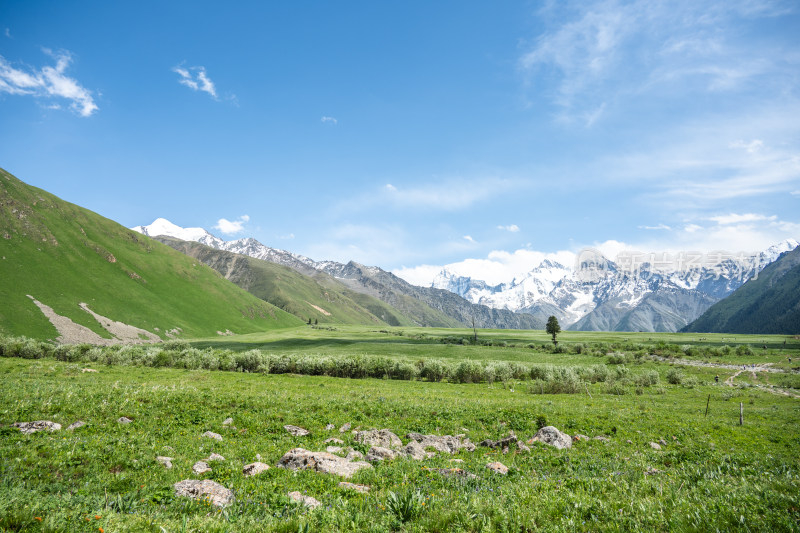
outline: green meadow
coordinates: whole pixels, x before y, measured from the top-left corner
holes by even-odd
[[[793,337],[686,334],[562,332],[556,349],[544,332],[497,330],[469,330],[335,326],[326,325],[138,347],[60,347],[18,338],[0,338],[0,485],[0,529],[11,531],[652,531],[794,531],[800,529],[800,388],[800,340]],[[528,450],[480,448],[418,461],[404,458],[375,463],[347,480],[371,487],[366,495],[339,488],[339,476],[274,467],[292,447],[323,451],[330,436],[365,454],[369,448],[337,429],[347,422],[360,429],[388,428],[408,443],[407,433],[466,435],[474,444],[515,434],[526,442],[544,425],[589,437],[562,451],[536,442]],[[174,495],[173,484],[184,479],[211,479],[234,491],[235,502],[221,509]],[[66,426],[79,419],[87,423],[82,428],[24,435],[11,423],[47,419]],[[273,468],[253,477],[244,478],[241,467],[258,457]],[[318,499],[322,505],[311,511],[286,497],[293,490]],[[194,476],[191,465],[215,452],[226,459],[209,463],[213,471]],[[282,428],[286,423],[304,427],[312,434],[295,438]],[[439,470],[457,466],[478,477],[444,476]],[[508,475],[494,474],[485,465],[498,460],[509,468]],[[173,469],[165,469],[155,457],[172,456]],[[739,372],[739,364],[777,370]],[[222,441],[200,437],[206,430],[222,434]],[[134,421],[125,425],[116,422],[122,415]]]

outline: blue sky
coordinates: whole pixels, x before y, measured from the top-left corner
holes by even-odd
[[[318,259],[353,260],[393,269],[420,281],[443,264],[481,264],[467,273],[490,277],[530,267],[543,254],[597,246],[611,254],[623,248],[646,250],[755,250],[800,234],[800,11],[796,1],[468,2],[235,2],[43,2],[6,0],[0,4],[0,165],[25,181],[131,227],[164,217],[181,226],[201,226],[226,239],[247,236]]]

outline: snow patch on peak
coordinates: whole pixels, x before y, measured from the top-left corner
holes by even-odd
[[[191,228],[183,228],[175,224],[164,218],[157,218],[154,222],[146,226],[137,226],[130,229],[151,237],[160,236],[167,236],[177,238],[182,240],[200,242],[206,244],[210,241],[215,240],[219,240],[204,229],[199,227]]]

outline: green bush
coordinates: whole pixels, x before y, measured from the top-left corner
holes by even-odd
[[[684,378],[684,375],[681,369],[675,368],[671,368],[666,375],[666,379],[668,383],[675,385],[681,384]]]

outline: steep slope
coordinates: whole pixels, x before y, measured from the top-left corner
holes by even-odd
[[[182,254],[88,210],[62,200],[40,189],[27,185],[0,168],[0,332],[42,338],[54,338],[59,335],[56,329],[28,295],[60,315],[106,339],[112,336],[90,313],[78,305],[85,302],[92,312],[166,338],[167,334],[187,336],[208,336],[227,331],[242,333],[301,324],[299,319],[255,297],[225,280],[215,271]]]
[[[206,246],[197,242],[191,242],[170,237],[160,236],[155,239],[213,268],[227,279],[256,296],[304,320],[310,319],[321,323],[374,324],[397,326],[411,326],[414,322],[380,300],[353,292],[327,274],[315,271],[312,276],[304,275],[291,268],[267,261]]]
[[[779,259],[762,270],[756,279],[751,279],[726,298],[712,306],[696,320],[687,326],[683,331],[698,332],[781,334],[800,334],[800,246],[791,251],[783,254]]]

